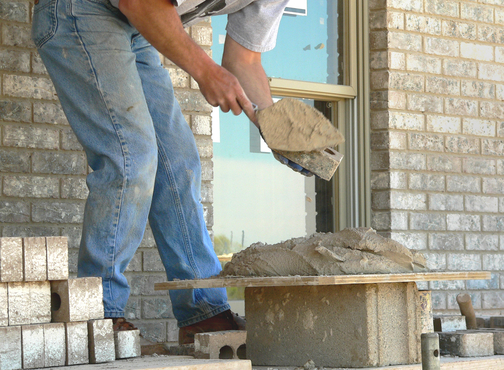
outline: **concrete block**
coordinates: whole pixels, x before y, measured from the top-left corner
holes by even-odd
[[[47,257],[47,280],[67,280],[69,275],[68,268],[68,242],[67,237],[46,237]]]
[[[0,239],[0,282],[18,282],[23,281],[23,251],[22,238],[14,237],[5,237]]]
[[[246,288],[245,294],[247,325],[247,356],[256,366],[297,366],[311,359],[319,366],[328,367],[367,367],[419,363],[421,355],[420,346],[421,325],[418,292],[415,283],[389,283],[385,284],[370,284],[323,286],[309,286]]]
[[[44,332],[43,325],[25,325],[21,326],[22,342],[22,361],[24,369],[30,369],[43,368],[45,363],[44,358]]]
[[[87,321],[90,319],[103,319],[103,292],[101,282],[101,278],[89,277],[85,278],[81,278],[58,281],[51,281],[52,300],[51,304],[52,318],[52,322],[62,322]]]
[[[21,331],[21,326],[13,326],[9,327],[0,327],[0,336],[2,339],[0,342],[0,368],[3,370],[13,370],[22,368],[22,354]]]
[[[66,362],[66,338],[65,323],[50,323],[43,325],[44,331],[44,367],[51,367],[64,366]]]
[[[141,355],[140,336],[140,330],[126,330],[124,331],[120,331],[114,332],[115,346],[115,353],[116,359],[130,358],[134,357],[138,357]]]
[[[504,328],[504,316],[492,316],[489,321],[490,323],[490,328]]]
[[[0,327],[4,326],[8,326],[8,293],[7,295],[8,289],[8,284],[6,283],[0,283]]]
[[[194,357],[204,359],[246,359],[246,331],[218,331],[220,332],[200,333],[195,335],[195,341],[194,343],[195,349]]]
[[[420,315],[421,322],[422,328],[422,333],[430,333],[434,332],[433,320],[432,303],[432,296],[431,291],[419,291],[418,294],[419,299]]]
[[[43,281],[47,280],[47,265],[46,242],[45,237],[27,237],[23,239],[23,251],[24,273],[24,281]]]
[[[88,336],[88,329],[87,322],[65,322],[66,334],[66,365],[70,365],[85,364],[89,363]]]
[[[492,356],[494,353],[494,339],[492,333],[461,331],[457,332],[443,332],[439,333],[440,349],[441,355],[445,355],[465,357],[471,357]]]
[[[453,332],[459,330],[467,330],[466,324],[465,317],[461,315],[440,315],[438,316],[434,316],[434,331],[439,332]]]
[[[92,320],[88,321],[89,345],[89,359],[92,364],[114,361],[116,357],[115,354],[115,345],[112,319],[106,319],[104,320]]]
[[[42,281],[38,282],[15,282],[7,283],[8,301],[9,326],[18,325],[23,325],[41,323],[47,323],[51,321],[50,307],[51,299],[50,283],[47,281]]]

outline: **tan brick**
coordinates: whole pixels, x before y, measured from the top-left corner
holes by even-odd
[[[374,50],[385,49],[387,48],[388,36],[388,31],[386,30],[381,30],[379,31],[374,31],[370,32],[370,41],[369,39],[370,46],[370,50]]]
[[[423,1],[421,0],[388,0],[387,5],[391,8],[401,9],[404,10],[418,12],[422,12],[423,10]]]
[[[388,47],[392,49],[398,49],[412,51],[422,51],[422,36],[414,34],[402,32],[398,32],[390,31],[388,35]]]
[[[388,67],[388,52],[386,51],[375,51],[370,53],[370,59],[369,63],[370,65],[370,69],[374,70],[385,69]]]
[[[463,119],[463,133],[471,135],[484,136],[490,136],[494,137],[496,134],[496,123],[495,121],[476,119]]]
[[[461,159],[457,157],[450,155],[440,155],[437,154],[433,155],[427,155],[427,170],[430,171],[443,172],[448,173],[452,172],[461,173]]]
[[[371,133],[371,147],[373,150],[396,149],[406,149],[406,133],[402,132],[397,132],[392,131],[388,132]]]
[[[480,112],[481,116],[487,118],[491,118],[502,119],[503,116],[504,118],[504,103],[502,102],[490,102],[482,101],[480,104]]]
[[[440,35],[442,27],[441,24],[441,20],[435,18],[429,17],[413,14],[406,14],[406,30],[435,35]]]
[[[404,14],[403,12],[399,12],[387,11],[386,25],[388,29],[399,29],[403,30],[405,27]]]
[[[371,112],[371,128],[375,130],[386,129],[389,127],[389,112],[387,111],[374,111],[376,112]]]
[[[382,11],[375,12],[371,12],[369,16],[369,27],[371,30],[388,28],[387,27],[387,14],[388,14],[386,10],[380,10]]]
[[[406,107],[406,93],[401,92],[397,91],[389,91],[388,94],[389,108],[394,109],[405,109]],[[504,95],[504,84],[503,86],[503,97]]]
[[[459,6],[458,2],[453,1],[441,0],[425,0],[425,12],[428,13],[445,16],[452,17],[458,17],[459,13]]]
[[[464,99],[454,98],[446,98],[445,101],[445,113],[448,114],[458,115],[465,116],[478,116],[478,102],[476,101]]]
[[[498,84],[496,86],[496,95],[497,99],[502,100],[504,100],[504,85]]]
[[[501,82],[504,81],[504,65],[498,65],[492,64],[480,63],[479,66],[479,73],[478,78],[484,80],[497,81]]]
[[[493,84],[483,82],[463,80],[461,84],[461,90],[462,96],[474,97],[490,99],[495,99],[495,85]]]
[[[456,79],[434,76],[426,76],[426,92],[438,94],[450,95],[455,96],[460,95],[460,81]]]
[[[464,58],[479,60],[486,61],[493,61],[494,57],[493,46],[487,45],[482,45],[474,43],[461,42],[460,47],[460,56]]]
[[[495,50],[495,61],[499,63],[504,63],[504,47],[496,47]]]
[[[460,13],[462,19],[466,19],[480,22],[493,23],[494,16],[493,11],[493,7],[487,7],[480,4],[461,3],[461,9]]]
[[[443,98],[438,96],[419,94],[408,94],[408,110],[413,111],[418,111],[434,113],[443,113]]]
[[[424,124],[425,118],[423,114],[408,113],[400,112],[390,112],[389,119],[389,127],[393,129],[411,130],[422,131],[424,128]]]
[[[464,77],[469,77],[476,78],[478,70],[476,62],[458,59],[445,59],[443,62],[443,71],[445,75]]]
[[[473,154],[480,154],[480,142],[478,138],[470,138],[459,136],[451,136],[446,138],[446,147],[445,145],[446,152],[456,153]]]
[[[504,25],[504,9],[499,8],[495,8],[495,23],[497,24]]]
[[[205,46],[211,46],[212,44],[212,28],[207,26],[202,26],[196,25],[191,27],[191,35],[193,39],[198,45]]]
[[[441,74],[442,61],[441,58],[433,57],[421,54],[408,54],[406,58],[407,70],[419,72],[423,72],[435,74]]]
[[[179,68],[169,68],[167,69],[170,75],[171,80],[175,88],[179,87],[182,88],[189,87],[189,74],[181,69]]]
[[[443,36],[447,36],[451,37],[467,39],[471,40],[475,40],[477,36],[477,29],[475,24],[469,23],[465,23],[452,20],[442,20],[442,32]]]
[[[463,158],[463,173],[477,174],[492,175],[496,173],[496,164],[495,160],[491,159],[487,159],[470,157],[471,158]]]
[[[389,71],[372,71],[370,75],[370,85],[372,90],[378,90],[387,89],[389,85]]]
[[[389,52],[388,55],[388,66],[390,69],[405,70],[406,68],[406,61],[405,54],[400,52]]]
[[[442,116],[432,115],[427,115],[427,131],[430,131],[444,133],[452,133],[456,134],[461,132],[461,118],[459,117]]]
[[[441,135],[432,134],[416,133],[409,133],[408,136],[408,145],[409,149],[413,150],[426,151],[431,151],[444,152],[444,137]]]
[[[3,91],[5,95],[15,97],[24,98],[56,100],[57,96],[53,85],[49,78],[26,76],[4,75],[3,80]]]
[[[454,40],[445,39],[430,37],[425,37],[425,52],[428,54],[441,55],[445,56],[458,57],[459,55],[459,42]]]
[[[391,71],[389,75],[389,88],[398,90],[407,91],[413,91],[420,92],[424,91],[424,76],[420,75]]]
[[[479,41],[495,43],[504,44],[504,28],[491,25],[487,25],[483,24],[484,25],[478,25],[477,34],[477,38]]]

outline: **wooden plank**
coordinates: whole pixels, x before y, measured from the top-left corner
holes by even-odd
[[[464,272],[437,272],[394,274],[345,275],[327,276],[292,276],[258,277],[237,277],[217,278],[190,280],[181,280],[159,283],[155,283],[154,290],[167,290],[224,287],[255,287],[278,286],[332,285],[359,284],[392,283],[399,282],[435,281],[444,280],[466,280],[491,279],[491,274],[487,271],[466,271]]]

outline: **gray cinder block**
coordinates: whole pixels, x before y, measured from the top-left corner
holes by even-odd
[[[66,365],[70,365],[85,364],[89,363],[88,336],[88,329],[87,322],[69,322],[65,323],[66,333]]]
[[[494,353],[494,339],[492,333],[476,332],[464,332],[440,332],[439,335],[440,349],[441,355],[445,355],[465,357],[471,357],[492,356]]]
[[[46,241],[44,237],[25,237],[23,240],[23,251],[24,273],[24,281],[43,281],[47,280],[47,264]]]
[[[103,289],[101,283],[101,278],[89,277],[81,278],[58,281],[51,281],[52,301],[52,322],[58,322],[87,321],[91,319],[103,319]]]
[[[92,320],[88,321],[89,345],[89,359],[92,364],[114,361],[115,359],[115,345],[112,319],[105,319],[103,320]]]
[[[504,316],[493,316],[491,317],[490,318],[490,328],[504,328]]]
[[[7,290],[8,292],[8,287],[7,283],[0,283],[0,327],[3,326],[8,326],[8,297]]]
[[[44,332],[43,325],[25,325],[21,326],[22,342],[22,361],[24,369],[30,369],[43,368],[45,363],[44,356]]]
[[[46,237],[47,259],[47,280],[67,280],[69,275],[68,268],[68,244],[67,237],[63,237]]]
[[[66,362],[66,338],[65,327],[64,323],[50,323],[43,325],[44,331],[44,361],[45,359],[44,367],[53,367],[64,366]]]
[[[0,327],[0,336],[3,340],[0,340],[0,365],[2,370],[13,370],[22,368],[22,353],[21,330],[21,326],[12,326],[8,327]]]
[[[434,316],[434,331],[439,332],[453,332],[459,330],[467,330],[465,316],[459,315],[440,315],[438,316]]]
[[[141,355],[140,336],[140,330],[126,330],[124,331],[118,331],[114,332],[115,342],[115,351],[116,359],[130,358],[134,357],[138,357]]]
[[[4,237],[0,239],[0,282],[18,282],[23,281],[23,251],[22,238],[14,237]]]
[[[51,298],[50,282],[46,281],[37,281],[35,282],[14,282],[8,283],[8,300],[9,326],[43,323],[47,323],[51,321],[51,314],[50,310]]]
[[[247,357],[255,366],[297,366],[312,359],[318,366],[339,368],[370,367],[419,363],[421,356],[420,344],[421,322],[418,304],[418,291],[415,283],[389,283],[385,284],[369,284],[322,286],[308,286],[245,288],[247,328]]]
[[[219,331],[221,332],[200,333],[196,334],[194,344],[195,352],[194,356],[197,358],[206,359],[246,359],[246,331]]]

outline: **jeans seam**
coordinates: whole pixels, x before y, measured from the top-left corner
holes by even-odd
[[[118,227],[124,195],[124,190],[127,184],[128,172],[128,164],[126,144],[115,122],[115,118],[105,97],[98,81],[98,77],[89,53],[83,40],[79,33],[79,30],[77,24],[76,17],[73,12],[72,1],[70,1],[69,5],[75,33],[81,45],[89,63],[92,76],[97,89],[110,117],[110,121],[119,141],[124,162],[123,165],[124,177],[117,199],[118,204],[116,209],[117,213],[114,218],[114,230],[112,242],[112,256],[113,258],[110,265],[111,268],[110,279],[115,275],[114,265],[115,267],[115,259],[117,246],[116,243],[117,241]]]

